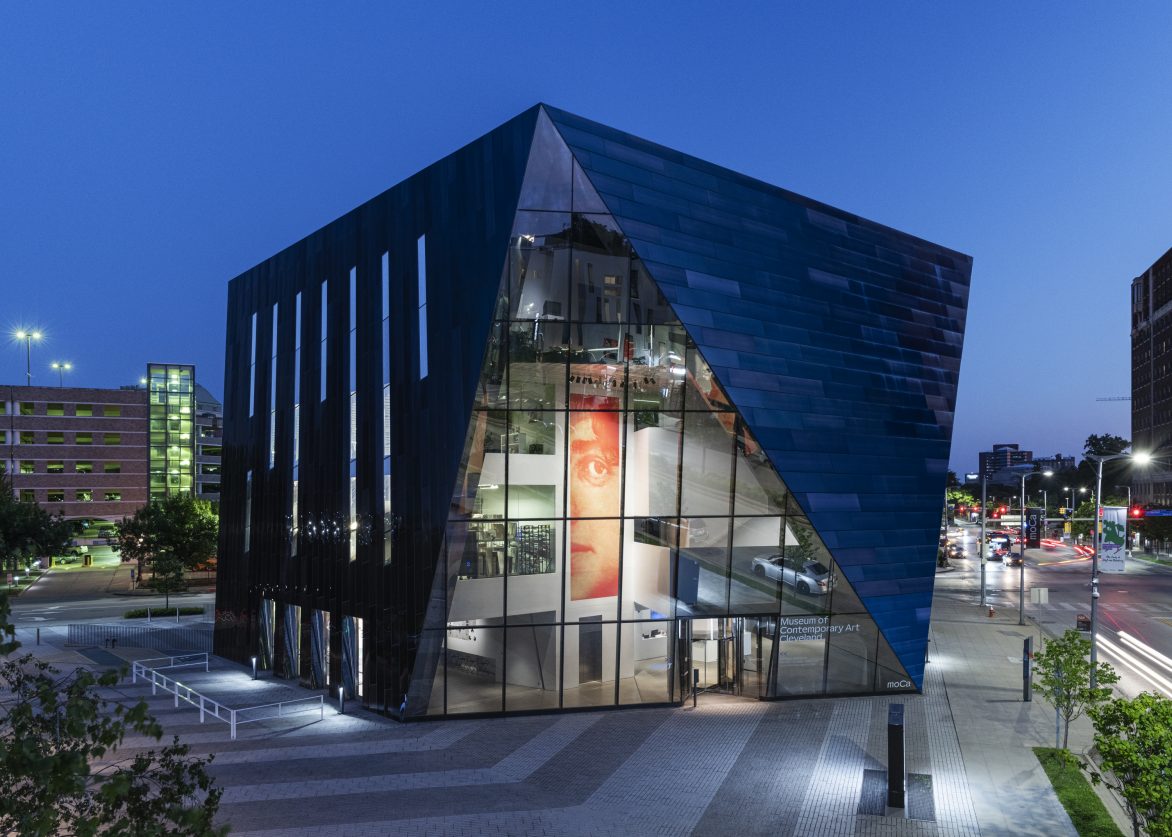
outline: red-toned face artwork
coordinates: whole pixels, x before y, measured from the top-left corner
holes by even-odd
[[[612,518],[603,520],[577,519],[570,520],[570,600],[583,600],[617,595],[621,529],[617,518],[620,512],[620,414],[616,412],[585,412],[617,409],[620,401],[615,397],[571,394],[569,428],[570,441],[568,482],[570,514],[571,518]]]

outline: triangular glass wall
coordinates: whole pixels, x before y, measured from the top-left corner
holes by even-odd
[[[683,696],[682,668],[716,666],[708,657],[709,643],[735,629],[745,671],[742,693],[762,697],[874,692],[907,674],[880,672],[879,662],[896,659],[850,585],[603,202],[542,111],[539,117],[495,307],[494,319],[452,503],[444,557],[447,620],[442,657],[432,675],[428,715],[670,702]]]

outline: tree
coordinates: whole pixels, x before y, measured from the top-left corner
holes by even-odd
[[[71,541],[71,528],[69,523],[59,516],[51,515],[34,501],[16,501],[8,475],[0,474],[0,562],[6,570],[10,571],[27,564],[35,557],[62,553]]]
[[[1088,713],[1095,724],[1094,745],[1098,755],[1099,769],[1090,761],[1080,762],[1095,783],[1103,783],[1120,793],[1125,801],[1135,837],[1139,837],[1141,825],[1150,837],[1169,837],[1172,833],[1172,701],[1160,695],[1145,692],[1131,700],[1119,698],[1091,708]]]
[[[1111,698],[1110,685],[1118,681],[1119,677],[1108,663],[1098,662],[1095,669],[1096,687],[1091,687],[1090,641],[1084,638],[1075,630],[1068,630],[1059,638],[1044,641],[1043,648],[1034,654],[1034,687],[1047,702],[1054,706],[1064,721],[1063,747],[1067,749],[1070,723],[1085,713],[1089,708],[1103,703]]]
[[[124,518],[119,533],[119,544],[123,557],[138,561],[140,579],[146,564],[152,568],[152,586],[165,593],[169,607],[169,593],[185,589],[184,573],[215,555],[218,533],[218,518],[210,503],[181,494],[154,501],[138,510],[132,518]]]
[[[141,752],[128,759],[117,759],[117,750],[126,735],[147,735],[161,740],[162,728],[148,713],[145,701],[129,707],[110,701],[102,692],[118,684],[119,672],[96,675],[82,668],[65,675],[31,655],[12,656],[20,646],[10,621],[8,597],[0,596],[0,688],[5,696],[0,703],[0,780],[6,792],[0,796],[0,832],[28,835],[115,833],[129,835],[176,833],[204,836],[224,834],[226,829],[213,826],[221,795],[205,768],[213,759],[189,758],[189,748],[175,739],[160,750]]]
[[[151,563],[152,577],[149,583],[152,588],[165,594],[165,608],[169,608],[169,597],[172,592],[179,592],[186,589],[185,573],[188,567],[173,553],[166,550],[157,554]]]
[[[1084,455],[1111,455],[1123,452],[1130,446],[1131,442],[1119,436],[1111,434],[1091,434],[1084,443]]]

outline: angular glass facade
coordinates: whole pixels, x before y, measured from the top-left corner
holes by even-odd
[[[758,699],[918,689],[926,640],[940,499],[943,491],[971,261],[967,257],[565,113],[538,106],[235,280],[230,291],[225,453],[224,508],[216,651],[243,660],[256,653],[279,673],[315,687],[340,684],[367,704],[404,718],[679,702],[699,687]],[[302,292],[320,288],[321,309],[301,316]],[[311,365],[296,349],[319,341],[322,361]],[[255,363],[256,345],[273,347],[272,364]],[[319,404],[300,402],[301,385],[322,395]]]

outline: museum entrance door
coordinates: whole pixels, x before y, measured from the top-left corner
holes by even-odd
[[[768,639],[763,642],[760,623],[767,620],[750,617],[729,617],[725,618],[681,620],[681,637],[688,635],[689,664],[680,668],[690,672],[699,693],[729,695],[758,699],[764,694],[765,673],[769,657]],[[687,700],[691,695],[689,689],[681,687],[681,695]],[[681,641],[681,653],[685,649]]]

